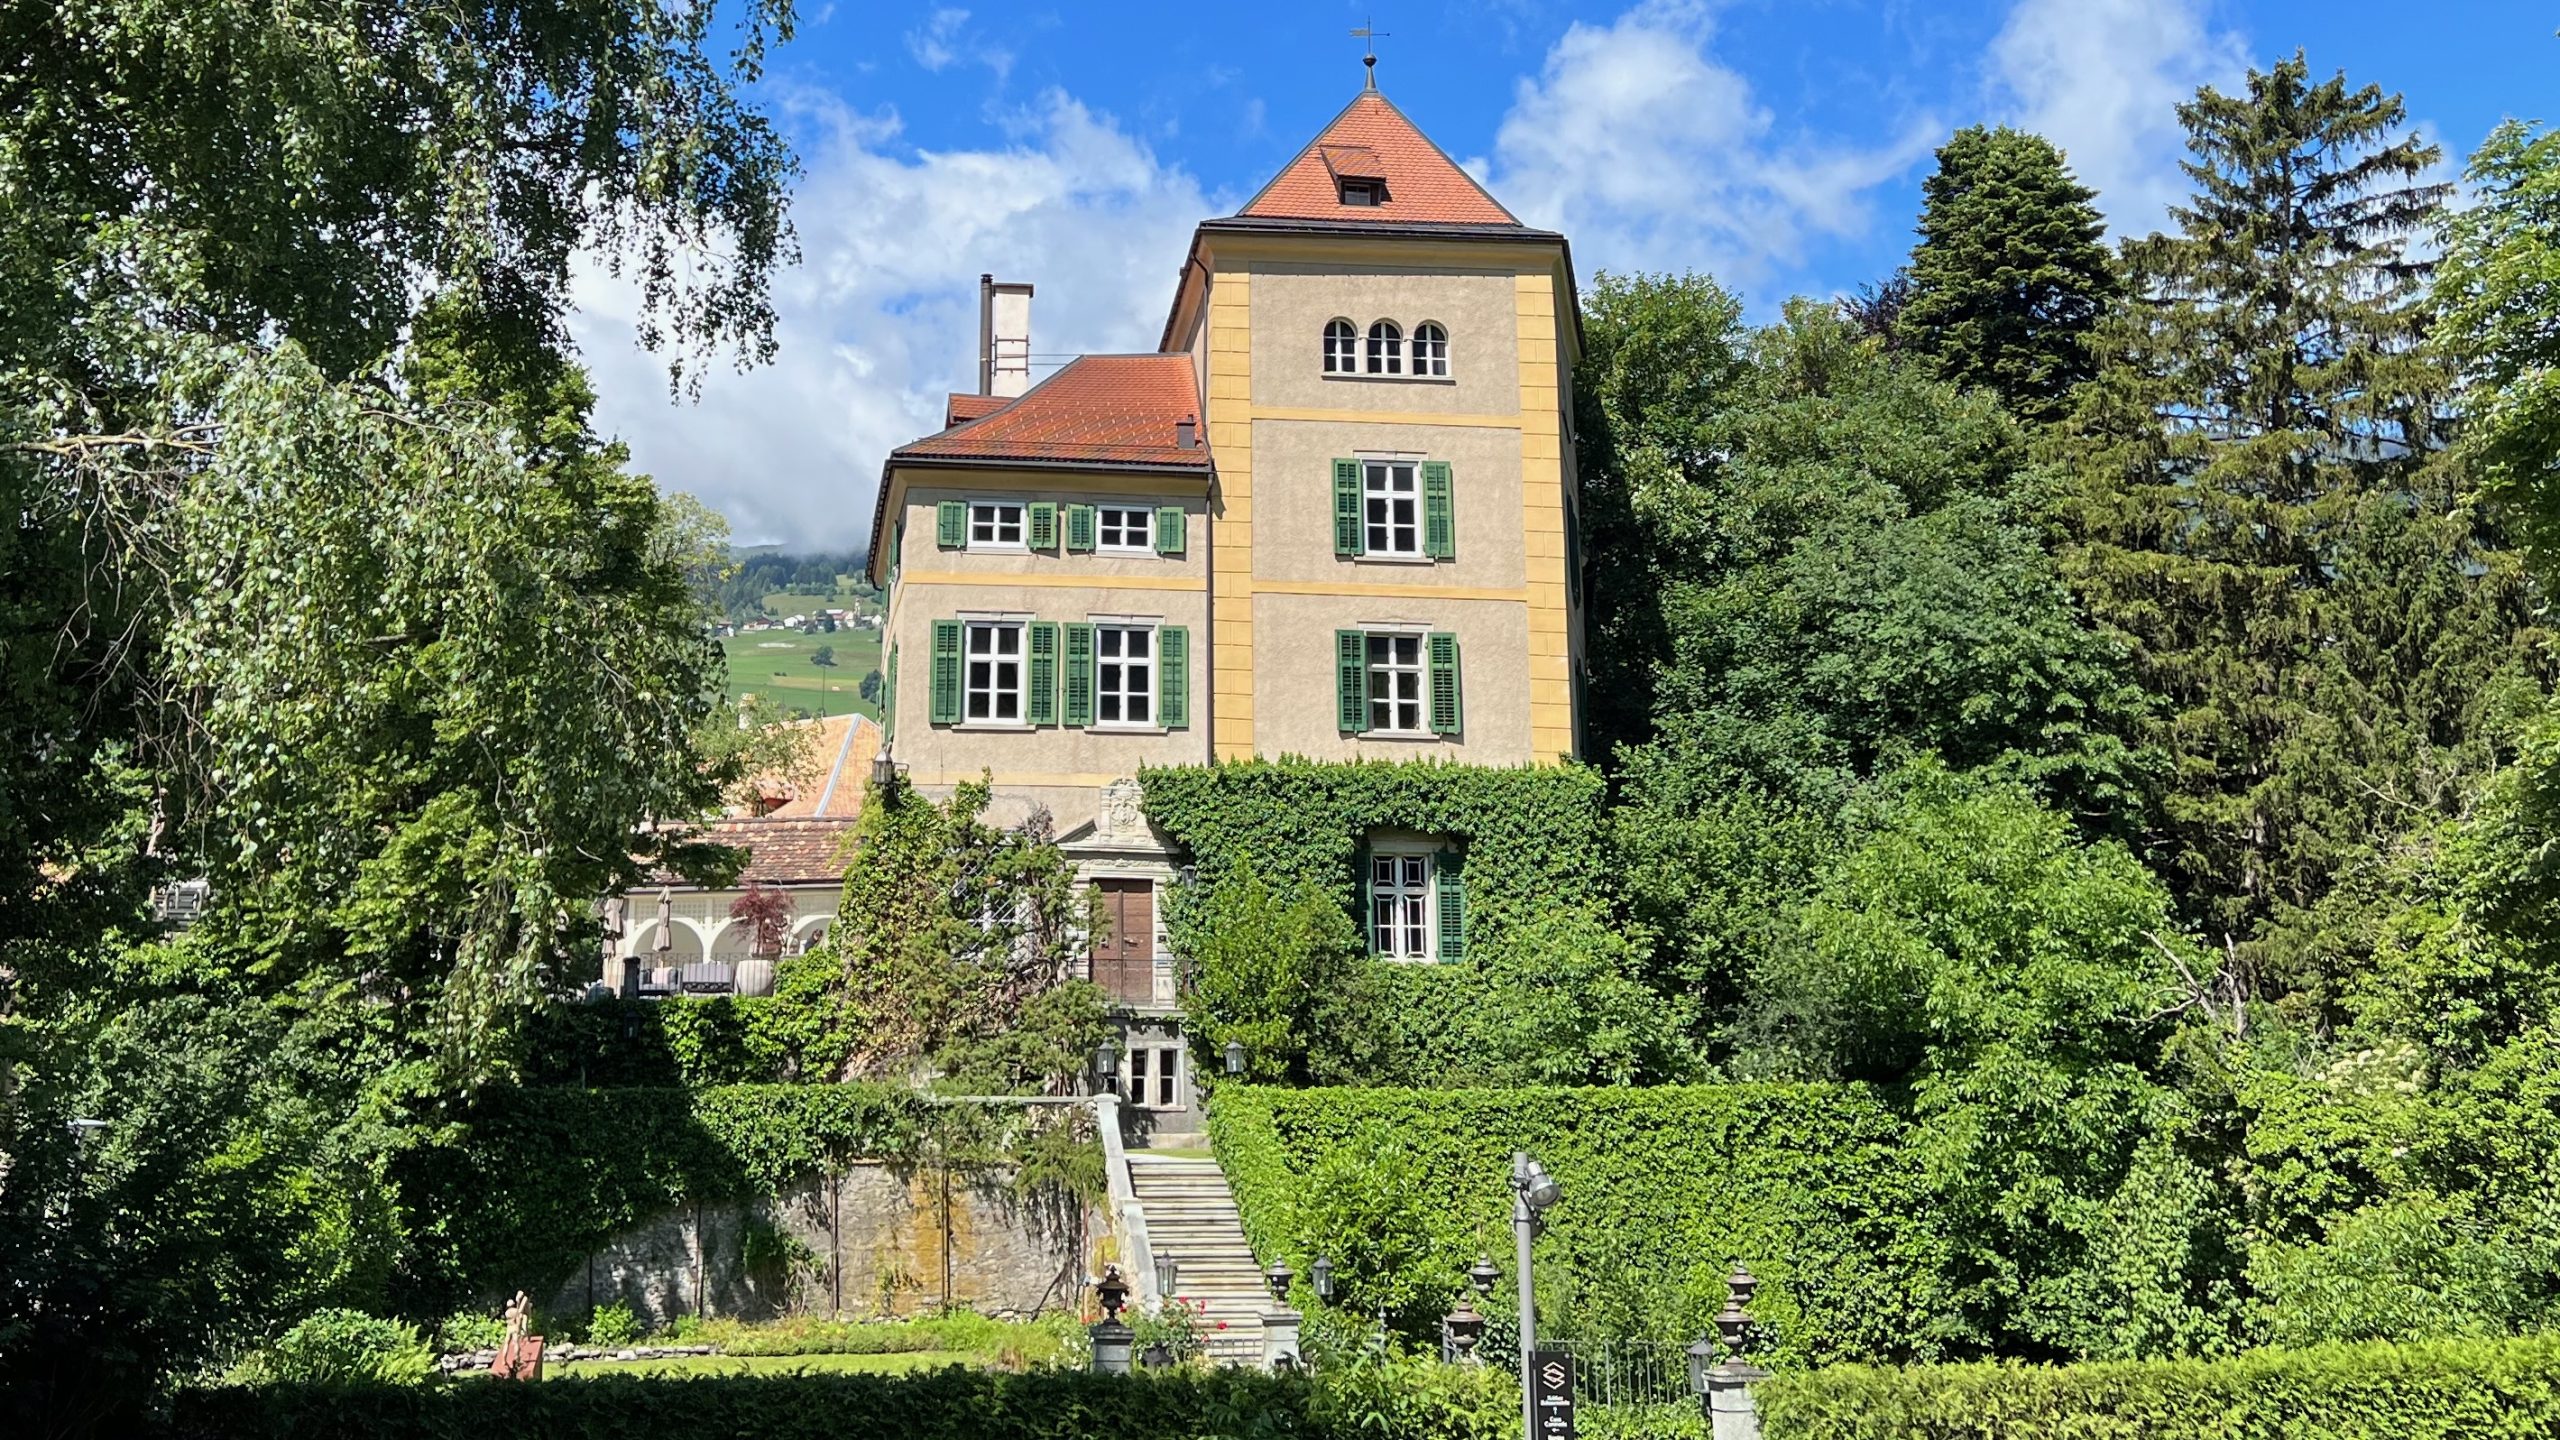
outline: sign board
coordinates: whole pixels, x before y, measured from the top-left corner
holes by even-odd
[[[1574,1399],[1574,1361],[1570,1354],[1560,1351],[1539,1350],[1532,1353],[1529,1382],[1534,1419],[1533,1440],[1575,1440]]]

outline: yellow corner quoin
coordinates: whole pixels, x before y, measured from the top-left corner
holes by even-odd
[[[1523,528],[1525,536],[1562,535],[1564,527],[1556,294],[1551,276],[1541,273],[1515,276],[1519,361],[1522,392],[1522,468]],[[1530,604],[1530,719],[1535,763],[1552,764],[1574,757],[1565,575],[1561,544],[1543,545],[1532,541],[1526,559]]]
[[[1216,475],[1211,506],[1212,635],[1210,705],[1214,755],[1220,759],[1250,759],[1254,753],[1252,686],[1254,655],[1251,597],[1254,593],[1251,512],[1252,497],[1250,271],[1231,271],[1213,276],[1208,299],[1208,434]]]

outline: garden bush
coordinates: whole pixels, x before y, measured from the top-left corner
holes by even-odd
[[[433,1353],[413,1327],[349,1309],[329,1309],[316,1312],[293,1326],[264,1353],[263,1374],[276,1381],[306,1385],[337,1386],[371,1384],[414,1385],[433,1371]]]
[[[1458,1294],[1462,1272],[1478,1255],[1509,1253],[1509,1158],[1516,1148],[1537,1156],[1565,1187],[1538,1246],[1542,1318],[1557,1337],[1689,1341],[1724,1302],[1728,1267],[1740,1259],[1765,1281],[1754,1308],[1784,1363],[1933,1355],[1924,1319],[1939,1303],[1947,1240],[1934,1227],[1904,1125],[1873,1090],[1844,1085],[1732,1085],[1617,1089],[1421,1091],[1224,1086],[1211,1101],[1209,1130],[1257,1255],[1285,1260],[1302,1276],[1318,1253],[1333,1262],[1339,1305],[1365,1315],[1383,1303],[1406,1333],[1422,1336]]]
[[[2560,1336],[2520,1339],[2328,1346],[2302,1350],[2259,1350],[2220,1360],[2125,1361],[2054,1367],[1983,1363],[1890,1370],[1851,1366],[1780,1376],[1755,1387],[1767,1440],[2098,1440],[2518,1440],[2560,1432]]]

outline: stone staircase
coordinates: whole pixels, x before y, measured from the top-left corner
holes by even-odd
[[[1132,1149],[1127,1156],[1131,1186],[1144,1217],[1148,1243],[1154,1256],[1171,1256],[1177,1263],[1177,1296],[1203,1307],[1210,1355],[1216,1363],[1260,1364],[1264,1340],[1262,1315],[1273,1305],[1256,1261],[1242,1233],[1230,1189],[1215,1160],[1205,1157],[1173,1156]]]

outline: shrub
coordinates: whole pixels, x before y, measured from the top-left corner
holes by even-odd
[[[2331,1346],[2295,1351],[2265,1349],[2222,1360],[2136,1361],[2042,1367],[1980,1363],[1895,1370],[1843,1367],[1774,1378],[1754,1388],[1768,1440],[2035,1440],[2054,1435],[2094,1440],[2461,1440],[2549,1435],[2560,1428],[2560,1336],[2523,1339]]]
[[[1871,1090],[1842,1085],[1735,1085],[1616,1089],[1411,1091],[1224,1086],[1212,1100],[1208,1125],[1248,1237],[1261,1259],[1283,1258],[1303,1276],[1314,1255],[1331,1249],[1345,1306],[1387,1305],[1416,1336],[1456,1298],[1463,1269],[1479,1255],[1509,1253],[1509,1155],[1521,1148],[1540,1158],[1565,1186],[1539,1245],[1543,1319],[1558,1337],[1692,1340],[1725,1300],[1724,1276],[1738,1258],[1765,1281],[1754,1312],[1775,1329],[1777,1357],[1787,1362],[1932,1356],[1937,1343],[1916,1320],[1940,1308],[1947,1243],[1935,1226],[1906,1127]]]
[[[585,1329],[585,1343],[596,1347],[617,1348],[633,1344],[640,1338],[641,1330],[633,1311],[627,1304],[618,1302],[594,1307]]]
[[[1364,961],[1358,929],[1331,889],[1306,879],[1274,886],[1247,859],[1214,883],[1175,892],[1167,920],[1175,952],[1188,960],[1193,978],[1185,996],[1186,1025],[1200,1064],[1209,1065],[1230,1039],[1244,1044],[1250,1077],[1265,1081],[1307,1078],[1307,1057],[1328,1005]]]
[[[453,1352],[495,1349],[504,1341],[505,1323],[503,1319],[478,1310],[461,1310],[447,1317],[437,1328],[437,1341],[446,1351]]]
[[[433,1370],[434,1355],[414,1328],[352,1310],[331,1309],[314,1312],[289,1330],[267,1351],[266,1372],[277,1381],[310,1385],[337,1386],[361,1384],[415,1385]]]

